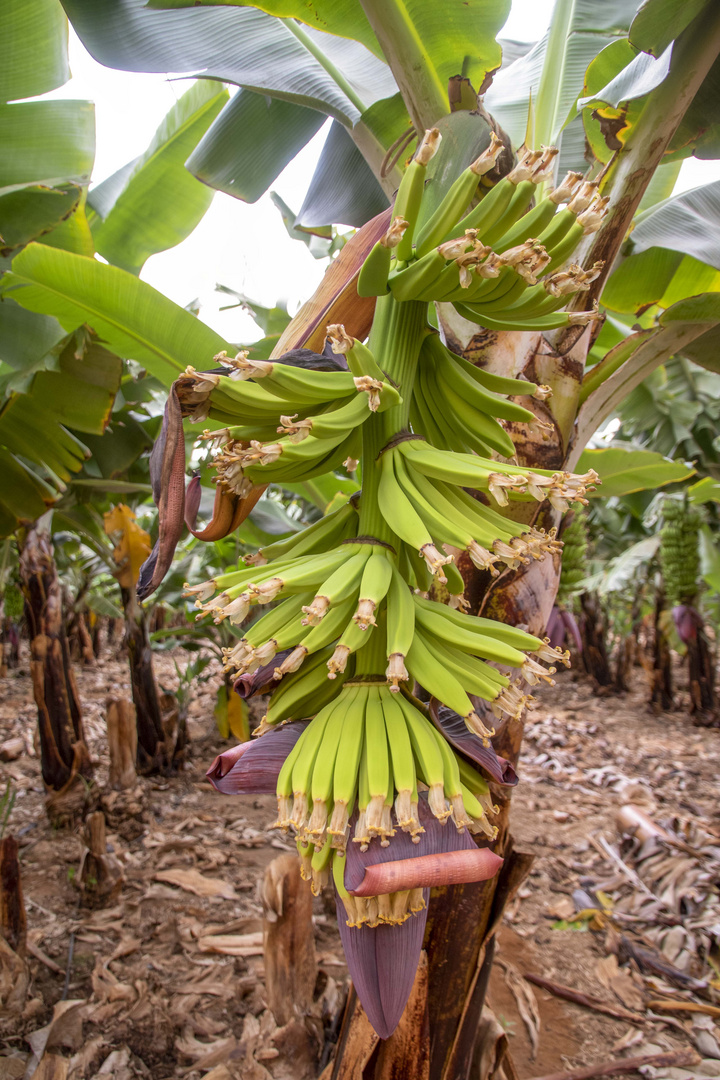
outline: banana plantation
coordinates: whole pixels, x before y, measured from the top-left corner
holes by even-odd
[[[397,0],[8,0],[1,4],[0,173],[0,1078],[251,1080],[576,1080],[623,1075],[678,1080],[720,1076],[720,689],[720,5],[705,0],[556,0]],[[102,79],[113,77],[116,115],[162,86],[174,102],[150,140],[113,173],[99,150],[126,136],[103,128]],[[216,283],[210,210],[236,259],[213,311],[183,278],[191,249]],[[279,224],[262,243],[237,228],[239,203]],[[297,302],[259,284],[297,264]],[[76,66],[88,64],[96,94],[75,95]],[[162,285],[160,267],[175,259],[176,284]]]

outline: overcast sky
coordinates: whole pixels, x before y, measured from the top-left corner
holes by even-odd
[[[250,341],[260,336],[251,318],[238,310],[223,312],[218,309],[229,300],[215,291],[216,282],[225,284],[268,306],[286,298],[291,314],[308,298],[321,278],[325,263],[312,258],[305,246],[288,238],[278,212],[266,195],[252,206],[218,192],[209,211],[192,235],[174,249],[150,257],[140,276],[182,306],[199,298],[202,318],[231,342]],[[96,107],[97,151],[92,183],[98,183],[145,150],[162,118],[188,86],[188,80],[170,80],[165,75],[129,73],[108,69],[94,61],[71,31],[70,42],[71,81],[50,96],[94,100]],[[273,188],[292,209],[299,210],[326,137],[324,127],[274,182]],[[501,36],[522,41],[537,41],[547,29],[554,0],[514,0],[512,12]],[[720,178],[719,162],[685,161],[676,190],[687,189]]]

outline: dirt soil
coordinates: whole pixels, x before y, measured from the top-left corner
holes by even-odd
[[[0,682],[0,745],[15,740],[12,760],[0,762],[2,786],[9,780],[17,796],[8,829],[18,838],[28,924],[30,993],[24,1016],[0,1038],[0,1077],[21,1076],[58,1002],[72,1003],[53,1037],[60,1053],[71,1059],[69,1077],[230,1077],[223,1064],[232,1048],[247,1054],[247,1078],[306,1075],[290,1058],[279,1072],[273,1022],[263,998],[262,909],[256,888],[269,862],[295,846],[268,825],[274,818],[273,798],[225,797],[213,792],[203,775],[214,756],[229,745],[218,737],[212,712],[216,679],[201,686],[189,709],[190,756],[183,773],[167,778],[144,778],[124,801],[108,790],[104,707],[108,693],[129,695],[126,662],[117,658],[76,667],[87,737],[108,820],[108,842],[125,875],[120,894],[104,907],[85,907],[76,884],[84,846],[81,828],[54,831],[47,822],[35,735],[35,714],[25,653],[20,667]],[[535,866],[508,911],[499,938],[488,1002],[506,1032],[519,1080],[644,1052],[695,1046],[715,1064],[713,1022],[704,1014],[705,1050],[698,1042],[693,1013],[671,1012],[647,1019],[648,981],[634,967],[613,958],[613,930],[606,918],[582,911],[617,896],[634,872],[612,862],[604,844],[618,850],[617,808],[630,801],[659,821],[694,818],[712,835],[720,836],[717,784],[720,731],[694,728],[683,712],[654,716],[646,710],[643,672],[638,672],[633,693],[598,699],[585,679],[570,673],[539,694],[539,707],[529,717],[512,818],[516,847],[535,853]],[[319,967],[317,1023],[328,1022],[341,1003],[347,977],[329,895],[314,901],[314,926]],[[522,979],[529,971],[645,1018],[631,1023],[570,1003]],[[221,933],[243,938],[234,955],[208,951],[207,938]],[[172,656],[157,658],[158,682],[171,691],[178,682]],[[655,995],[666,997],[676,991],[656,976]]]

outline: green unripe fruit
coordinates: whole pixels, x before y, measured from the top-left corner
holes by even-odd
[[[700,516],[683,503],[673,499],[666,499],[662,509],[663,523],[660,533],[660,560],[668,605],[692,604],[696,598],[700,568],[699,559],[699,540]]]

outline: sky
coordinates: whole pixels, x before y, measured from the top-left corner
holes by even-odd
[[[266,194],[254,204],[246,204],[223,193],[216,193],[209,211],[191,235],[174,249],[151,256],[140,277],[181,306],[199,300],[201,318],[231,343],[250,342],[261,335],[251,317],[239,309],[220,311],[230,298],[214,290],[219,282],[268,307],[284,299],[291,314],[310,296],[324,274],[325,260],[315,260],[304,245],[288,238],[278,212]],[[99,183],[145,150],[166,113],[187,88],[190,80],[158,74],[140,74],[107,69],[93,60],[70,29],[71,81],[48,96],[92,100],[96,107],[96,158],[92,184]],[[279,176],[272,187],[293,210],[299,210],[323,145],[329,121]],[[514,0],[511,14],[500,36],[520,41],[537,41],[548,27],[554,0]],[[720,178],[720,163],[689,159],[684,163],[675,192],[688,189]]]

